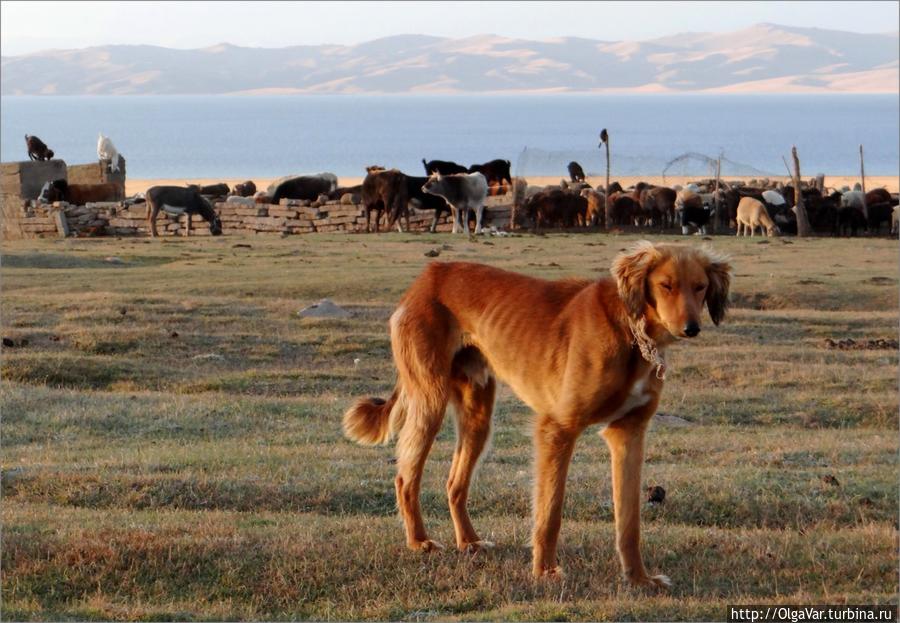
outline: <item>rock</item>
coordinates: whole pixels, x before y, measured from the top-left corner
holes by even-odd
[[[104,258],[104,261],[109,263],[116,264],[123,264],[124,262],[122,259],[116,256],[108,256]]]
[[[337,318],[343,318],[350,317],[351,313],[335,304],[329,299],[325,298],[316,303],[305,308],[298,313],[299,316],[304,317]]]
[[[678,416],[661,413],[657,413],[654,418],[654,421],[659,423],[660,425],[670,427],[686,427],[693,426],[694,423]]]
[[[424,253],[424,256],[429,257],[438,257],[440,254],[440,249],[433,249]]]
[[[25,468],[23,467],[10,468],[12,469],[3,470],[0,473],[0,478],[6,485],[11,483],[25,474]]]
[[[646,490],[648,495],[647,501],[652,504],[659,504],[663,503],[665,499],[666,493],[665,489],[661,486],[648,486]]]
[[[203,354],[196,355],[191,359],[199,361],[218,361],[225,362],[225,357],[220,354],[216,353],[207,353]]]

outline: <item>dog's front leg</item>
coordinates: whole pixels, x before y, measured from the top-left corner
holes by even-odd
[[[664,575],[649,576],[643,564],[640,548],[641,471],[643,462],[644,437],[647,424],[656,407],[654,400],[652,409],[644,408],[633,411],[625,417],[609,425],[602,434],[610,450],[611,459],[616,537],[616,545],[626,580],[634,586],[670,587],[671,581]]]
[[[557,544],[560,527],[566,477],[576,439],[580,431],[573,431],[565,429],[549,418],[540,418],[536,426],[534,439],[536,455],[533,506],[534,521],[533,536],[533,573],[535,577],[562,575],[557,562]]]

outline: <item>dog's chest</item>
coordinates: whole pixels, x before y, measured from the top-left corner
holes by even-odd
[[[651,386],[650,375],[654,372],[652,367],[635,379],[627,393],[623,397],[608,406],[607,412],[601,415],[601,422],[607,424],[615,421],[623,417],[633,410],[644,406],[649,403],[654,399],[656,392]]]

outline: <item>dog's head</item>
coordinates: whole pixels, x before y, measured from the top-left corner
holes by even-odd
[[[695,337],[700,331],[700,319],[704,303],[714,324],[718,325],[723,318],[728,305],[731,268],[727,258],[710,250],[674,245],[655,245],[647,241],[640,241],[630,251],[617,255],[610,270],[617,281],[618,291],[629,316],[636,320],[645,317],[649,323],[662,325],[673,337]]]

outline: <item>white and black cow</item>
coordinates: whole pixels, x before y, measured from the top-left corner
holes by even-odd
[[[443,197],[451,206],[454,218],[453,233],[459,233],[460,220],[462,216],[462,226],[468,234],[468,218],[470,210],[474,210],[476,215],[476,234],[482,234],[482,219],[485,200],[488,194],[488,185],[485,176],[480,173],[443,175],[436,173],[428,179],[421,189],[427,193]]]
[[[281,198],[304,200],[316,200],[319,195],[332,193],[338,186],[338,179],[333,173],[321,173],[314,175],[302,175],[279,180],[268,188],[267,194],[271,197],[271,203],[278,204]]]

